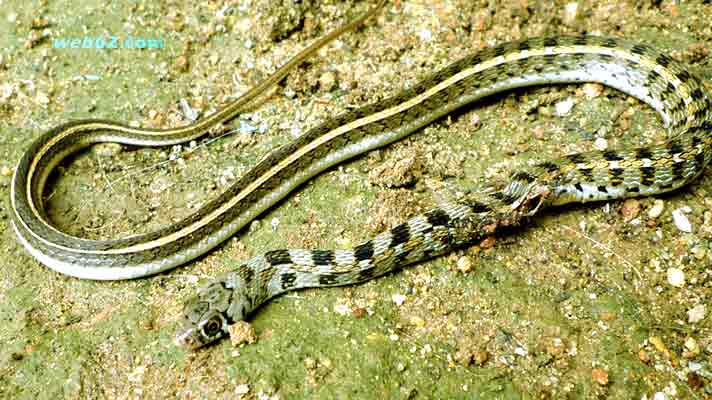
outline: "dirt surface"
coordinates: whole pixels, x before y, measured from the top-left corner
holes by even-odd
[[[665,137],[660,120],[649,107],[620,93],[594,85],[522,89],[477,104],[402,141],[320,175],[208,256],[160,276],[124,282],[92,282],[65,277],[39,264],[18,244],[9,222],[8,192],[13,167],[32,139],[59,123],[81,118],[105,118],[162,128],[189,123],[191,114],[206,115],[247,90],[315,38],[364,12],[368,2],[301,1],[147,2],[101,6],[88,1],[51,2],[0,1],[0,198],[0,398],[363,398],[406,399],[451,398],[712,399],[712,202],[710,169],[691,186],[666,196],[569,207],[553,211],[510,235],[355,287],[299,291],[273,300],[250,320],[257,343],[234,346],[227,340],[193,354],[175,347],[171,341],[183,300],[191,296],[198,283],[253,256],[275,248],[335,248],[351,246],[441,202],[478,187],[522,164],[593,147],[638,144]],[[364,28],[343,36],[289,76],[260,107],[232,122],[235,134],[168,149],[115,149],[107,145],[87,151],[61,166],[48,193],[49,214],[61,229],[86,238],[113,238],[156,229],[189,214],[223,190],[267,152],[338,113],[392,94],[469,53],[517,38],[587,32],[630,38],[664,49],[712,83],[712,4],[708,1],[510,2],[395,0]],[[58,48],[58,40],[113,36],[130,48]],[[680,213],[690,222],[692,232],[685,232]],[[136,48],[161,42],[163,48]]]

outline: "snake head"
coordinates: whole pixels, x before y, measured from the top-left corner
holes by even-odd
[[[223,279],[218,279],[198,288],[198,295],[190,299],[184,306],[182,320],[176,334],[175,343],[179,346],[187,349],[194,350],[216,341],[228,335],[228,326],[236,321],[244,319],[249,303],[244,293],[244,286],[240,277],[229,273]]]

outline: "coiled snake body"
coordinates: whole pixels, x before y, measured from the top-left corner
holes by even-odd
[[[589,36],[538,38],[503,44],[460,60],[399,95],[340,117],[305,134],[313,139],[330,131],[366,118],[381,110],[397,107],[421,96],[417,107],[411,105],[366,125],[367,130],[386,130],[405,125],[419,126],[430,121],[420,110],[444,109],[444,113],[486,96],[516,87],[553,83],[598,82],[622,91],[647,103],[660,114],[669,131],[668,142],[644,147],[579,153],[540,163],[528,170],[514,173],[503,188],[490,190],[458,203],[446,204],[415,217],[349,250],[274,250],[253,259],[201,288],[197,297],[186,305],[184,324],[177,341],[188,347],[198,347],[224,336],[230,323],[241,319],[272,297],[289,290],[310,287],[343,285],[366,281],[400,267],[443,254],[475,242],[505,226],[513,225],[547,207],[568,203],[607,200],[663,193],[683,186],[699,175],[712,157],[712,101],[702,84],[681,65],[663,53],[644,45],[620,39]]]
[[[677,189],[696,178],[712,158],[712,98],[699,79],[686,70],[685,66],[651,47],[622,39],[590,36],[536,38],[503,44],[461,59],[395,96],[333,118],[271,153],[223,194],[186,219],[158,231],[122,239],[99,241],[71,237],[52,226],[43,205],[43,190],[50,172],[67,155],[96,142],[108,141],[137,145],[166,145],[191,140],[204,134],[211,126],[232,119],[261,91],[283,77],[287,71],[333,37],[357,25],[379,8],[318,41],[246,95],[193,125],[155,131],[102,120],[75,121],[56,127],[35,140],[18,164],[11,185],[11,222],[21,242],[32,255],[51,268],[76,277],[94,279],[126,279],[155,274],[194,259],[224,241],[308,179],[330,167],[372,149],[385,146],[454,111],[481,98],[518,87],[547,84],[597,82],[619,90],[645,102],[658,112],[668,129],[668,141],[644,147],[578,153],[539,163],[527,170],[513,173],[508,182],[497,184],[459,202],[441,205],[348,250],[273,250],[252,259],[200,288],[196,297],[187,303],[176,343],[189,348],[197,348],[227,335],[229,325],[243,318],[272,297],[289,290],[360,283],[397,269],[471,244],[507,226],[516,225],[545,208],[566,203],[596,201],[657,194]]]

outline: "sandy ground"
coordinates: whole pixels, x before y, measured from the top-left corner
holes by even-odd
[[[250,319],[259,341],[236,348],[227,340],[194,354],[177,348],[171,343],[182,301],[192,295],[198,282],[272,248],[346,248],[437,204],[474,189],[522,164],[604,144],[612,147],[647,142],[665,135],[659,119],[647,106],[614,91],[590,85],[523,89],[477,104],[386,149],[369,154],[319,176],[207,257],[159,276],[127,282],[99,283],[69,278],[50,271],[29,256],[17,242],[9,223],[8,191],[13,167],[32,139],[56,124],[79,118],[106,118],[157,127],[186,124],[192,110],[204,116],[241,94],[315,38],[364,11],[367,2],[301,1],[155,2],[102,6],[84,0],[63,3],[0,1],[0,310],[0,398],[235,398],[258,399],[317,398],[489,398],[712,399],[712,333],[709,302],[712,295],[712,219],[709,171],[691,186],[667,196],[563,208],[538,218],[510,235],[355,287],[302,291],[276,299]],[[534,36],[588,32],[625,37],[655,45],[690,65],[690,70],[712,81],[712,4],[708,2],[623,2],[449,1],[395,0],[363,29],[347,34],[290,75],[259,108],[231,123],[238,133],[173,149],[92,149],[62,166],[48,194],[49,214],[63,230],[89,238],[114,238],[152,230],[189,214],[225,188],[267,152],[333,115],[390,95],[468,53],[510,40]],[[119,41],[131,38],[134,49],[55,48],[56,40],[113,36]],[[682,232],[672,216],[680,208],[692,226],[691,233]],[[139,49],[141,39],[162,39],[163,48]]]

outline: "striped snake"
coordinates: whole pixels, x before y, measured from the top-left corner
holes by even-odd
[[[72,121],[54,128],[38,138],[23,155],[15,171],[11,187],[12,223],[20,241],[35,258],[58,272],[81,278],[105,280],[136,278],[158,273],[195,259],[227,239],[304,182],[328,168],[370,150],[387,145],[464,106],[489,95],[525,86],[597,81],[641,100],[657,111],[668,129],[668,141],[644,147],[583,152],[541,162],[525,171],[514,172],[508,180],[456,202],[442,204],[348,250],[272,250],[254,258],[198,289],[198,295],[187,302],[176,342],[186,348],[198,348],[227,335],[229,325],[242,319],[275,295],[300,288],[344,285],[367,281],[407,265],[435,257],[472,244],[508,226],[516,225],[546,208],[561,204],[654,195],[676,189],[696,179],[712,157],[712,100],[699,79],[687,71],[685,66],[649,46],[621,39],[592,36],[536,38],[507,43],[465,57],[394,96],[335,117],[314,128],[292,142],[273,151],[223,193],[195,213],[177,223],[147,234],[112,240],[88,240],[64,234],[51,224],[43,205],[44,188],[51,170],[70,154],[97,142],[115,142],[132,145],[153,146],[181,143],[204,135],[212,126],[231,120],[270,86],[284,77],[288,71],[334,37],[361,24],[386,2],[382,0],[371,11],[314,43],[239,99],[194,124],[183,127],[160,130],[133,127],[105,120]]]

